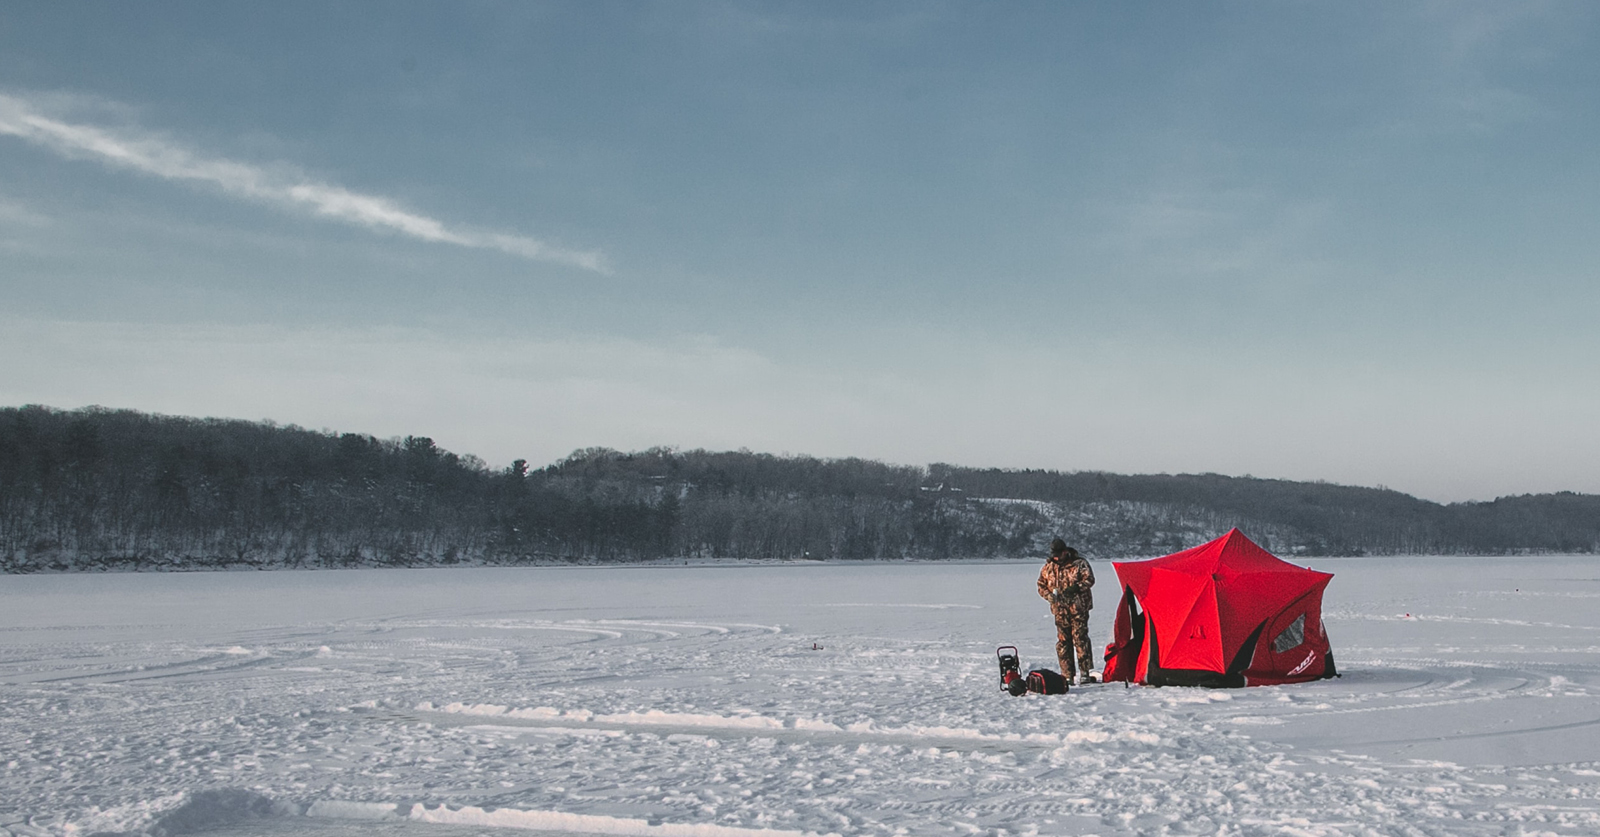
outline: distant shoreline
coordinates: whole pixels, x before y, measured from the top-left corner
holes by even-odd
[[[630,453],[591,447],[539,469],[520,459],[497,471],[473,455],[451,453],[422,435],[388,439],[257,422],[177,417],[98,408],[68,411],[33,406],[0,409],[0,572],[159,571],[486,565],[641,565],[684,560],[725,565],[731,562],[1036,560],[1056,536],[1094,557],[1122,559],[1167,555],[1211,540],[1234,528],[1288,561],[1359,555],[1600,554],[1600,496],[1562,493],[1443,505],[1385,489],[1207,474],[1146,475],[891,464],[872,460],[657,448]]]
[[[816,560],[752,559],[690,560],[659,559],[621,562],[589,561],[550,561],[515,563],[481,563],[296,567],[286,566],[176,566],[120,567],[10,571],[0,574],[14,577],[33,576],[226,573],[331,572],[460,570],[573,569],[665,570],[859,567],[920,566],[982,566],[1001,565],[1038,566],[1044,558],[1005,558],[897,559],[838,559]],[[1590,558],[1600,561],[1600,556],[1587,553],[1532,552],[1518,555],[1452,554],[1443,553],[1348,556],[1317,556],[1314,561],[1294,560],[1290,562],[1306,566],[1358,562],[1404,560],[1471,560],[1498,561],[1545,558]],[[1092,564],[1107,566],[1113,563],[1153,559],[1161,556],[1090,558]]]

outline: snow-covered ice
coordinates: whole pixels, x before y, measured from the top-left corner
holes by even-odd
[[[1599,834],[1600,818],[1600,560],[1584,557],[1330,559],[1325,621],[1344,677],[1314,684],[1221,691],[1093,685],[1064,696],[1011,698],[998,690],[994,646],[1018,644],[1026,664],[1052,663],[1054,635],[1029,563],[478,569],[0,577],[0,836],[112,833],[340,835],[595,834],[712,837],[884,834]],[[1115,574],[1101,563],[1094,641],[1108,639]]]

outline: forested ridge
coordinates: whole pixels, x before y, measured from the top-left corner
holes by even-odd
[[[1094,557],[1151,556],[1202,543],[1236,526],[1270,549],[1286,555],[1441,553],[1594,552],[1600,549],[1600,496],[1562,493],[1443,505],[1385,489],[1214,475],[1145,475],[893,465],[867,460],[658,448],[634,453],[589,448],[537,470],[520,460],[503,469],[441,449],[427,436],[386,439],[235,420],[185,418],[97,408],[68,411],[31,406],[0,409],[0,571],[17,572],[83,570],[394,566],[704,559],[922,559],[1034,557],[1058,534]]]

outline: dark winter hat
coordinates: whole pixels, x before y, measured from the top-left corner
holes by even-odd
[[[1052,556],[1062,554],[1069,549],[1064,541],[1060,538],[1054,538],[1050,545],[1050,553]]]

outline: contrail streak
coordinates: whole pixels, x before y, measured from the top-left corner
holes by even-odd
[[[0,93],[0,135],[15,136],[70,158],[86,158],[172,180],[206,184],[231,195],[309,212],[313,215],[373,229],[389,230],[418,240],[498,251],[523,258],[570,265],[601,273],[608,272],[600,252],[568,250],[526,236],[452,228],[436,219],[404,209],[389,199],[351,191],[334,184],[318,182],[292,172],[271,170],[242,162],[200,156],[181,146],[163,139],[127,135],[99,127],[63,121],[44,114],[26,99]]]

